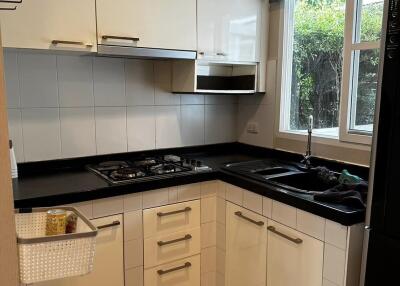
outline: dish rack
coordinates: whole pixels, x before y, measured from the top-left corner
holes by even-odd
[[[97,230],[95,226],[77,210],[71,207],[57,207],[57,209],[65,210],[68,214],[75,213],[78,218],[76,232],[74,233],[50,236],[46,236],[46,221],[47,211],[55,208],[37,208],[33,209],[28,212],[16,211],[15,217],[19,258],[20,282],[23,284],[29,284],[74,276],[84,275],[90,273],[93,268]]]

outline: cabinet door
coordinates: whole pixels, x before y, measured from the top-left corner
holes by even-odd
[[[0,16],[2,28],[3,47],[16,48],[43,49],[66,50],[72,50],[88,52],[93,52],[97,50],[96,41],[95,0],[25,0],[17,6],[17,10],[13,11],[2,11]],[[66,42],[53,43],[53,41],[64,41]]]
[[[196,50],[196,0],[145,0],[97,0],[98,43],[113,45],[128,45],[141,47],[186,50]],[[109,38],[104,39],[104,36],[123,37],[127,37],[127,39]]]
[[[231,61],[236,61],[255,62],[259,61],[261,40],[262,6],[265,0],[198,0],[198,53],[204,53],[204,58],[219,59],[225,59]]]
[[[226,286],[266,286],[267,234],[267,219],[255,213],[230,203],[227,203],[226,216]]]
[[[96,226],[107,225],[117,221],[121,223],[119,225],[107,227],[99,230],[96,240],[96,250],[93,271],[88,275],[57,280],[35,284],[39,286],[86,286],[90,285],[103,286],[124,286],[124,276],[123,253],[123,224],[122,215],[116,215],[92,220],[92,223]]]
[[[268,250],[267,273],[267,285],[270,286],[322,286],[323,256],[323,242],[275,222],[269,221],[268,232]]]

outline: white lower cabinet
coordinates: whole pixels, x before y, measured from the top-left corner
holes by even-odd
[[[266,286],[267,255],[267,218],[233,204],[227,202],[226,215],[226,286]]]
[[[200,252],[200,227],[198,227],[193,229],[182,231],[160,236],[147,238],[144,241],[144,267],[148,268],[175,260],[201,253]]]
[[[267,286],[321,286],[322,282],[323,260],[323,250],[324,246],[323,242],[319,240],[280,224],[270,220],[268,227],[268,240],[267,263]]]
[[[116,215],[92,220],[92,223],[96,226],[107,226],[99,230],[96,240],[96,248],[94,264],[94,269],[90,274],[83,276],[50,281],[36,284],[34,285],[47,286],[87,286],[91,285],[102,286],[124,286],[123,243],[123,220],[122,215]]]
[[[196,255],[191,257],[158,266],[144,271],[144,286],[200,286],[200,255]]]

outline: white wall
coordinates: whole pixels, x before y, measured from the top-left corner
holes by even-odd
[[[14,143],[18,162],[43,160],[152,149],[229,142],[237,141],[237,97],[230,95],[180,95],[171,93],[171,62],[68,55],[56,55],[25,52],[7,51],[5,55],[5,72],[8,103],[9,128],[10,136]]]

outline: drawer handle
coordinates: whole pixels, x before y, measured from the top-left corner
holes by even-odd
[[[222,52],[217,52],[216,55],[219,56],[227,56],[227,54]]]
[[[159,241],[156,243],[160,246],[162,246],[175,243],[178,242],[185,241],[190,239],[193,237],[189,234],[185,235],[184,237],[168,241]]]
[[[131,41],[136,42],[140,40],[138,37],[132,37],[120,36],[104,35],[102,37],[103,40],[113,39],[122,40],[129,40]]]
[[[191,263],[190,262],[186,262],[184,265],[172,268],[165,270],[161,270],[161,269],[156,272],[160,275],[163,275],[168,273],[176,271],[187,268],[191,267]]]
[[[99,229],[103,229],[111,227],[117,226],[121,224],[120,221],[113,221],[112,223],[103,225],[96,227]]]
[[[248,221],[259,226],[263,226],[264,224],[264,222],[262,221],[256,221],[250,218],[243,215],[242,212],[238,211],[234,213],[236,214],[235,215]]]
[[[293,238],[285,234],[280,232],[273,226],[268,226],[267,229],[272,232],[288,240],[297,244],[301,244],[303,241],[302,239],[298,238]]]
[[[84,43],[80,41],[74,41],[58,40],[52,40],[51,44],[52,43],[54,45],[63,44],[74,45],[78,45],[82,46],[91,47],[94,45],[90,43]]]
[[[158,212],[157,215],[158,216],[160,217],[172,215],[176,214],[183,213],[191,211],[191,208],[189,207],[185,207],[184,209],[180,210],[173,211],[164,213],[162,212]]]

